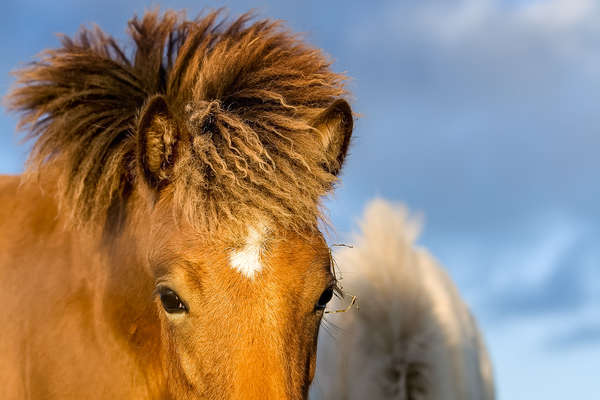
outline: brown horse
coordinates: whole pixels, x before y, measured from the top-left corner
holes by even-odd
[[[330,268],[329,250],[318,227],[322,226],[320,199],[332,190],[345,157],[352,130],[352,113],[345,99],[344,76],[332,72],[325,56],[269,20],[250,22],[247,14],[232,22],[219,21],[218,11],[190,21],[175,12],[149,13],[128,23],[133,42],[132,57],[100,30],[84,30],[73,39],[64,37],[60,48],[43,53],[39,60],[19,71],[17,85],[8,98],[10,107],[22,113],[21,126],[35,142],[25,177],[0,177],[0,323],[0,399],[304,399],[314,374],[317,336],[325,306],[331,297],[335,281]]]

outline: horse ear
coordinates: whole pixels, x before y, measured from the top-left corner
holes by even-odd
[[[139,115],[137,130],[137,154],[138,168],[142,177],[151,188],[158,189],[167,182],[173,165],[174,151],[177,138],[177,129],[173,119],[169,111],[166,99],[161,95],[155,95],[147,101]]]
[[[348,149],[353,128],[353,120],[351,108],[347,102],[342,99],[338,99],[318,116],[314,124],[320,135],[321,142],[324,148],[327,160],[325,166],[328,171],[334,175],[338,175],[343,164]]]

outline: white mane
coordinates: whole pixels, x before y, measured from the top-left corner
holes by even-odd
[[[355,238],[354,248],[341,248],[335,256],[343,276],[341,282],[345,291],[358,296],[361,311],[330,315],[324,323],[326,332],[322,332],[318,367],[313,397],[325,399],[399,399],[494,400],[494,388],[491,364],[476,323],[453,283],[427,251],[415,247],[414,242],[420,232],[420,223],[409,216],[405,208],[382,200],[374,200],[367,207],[361,225],[362,233]]]

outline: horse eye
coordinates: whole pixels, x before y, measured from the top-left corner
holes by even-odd
[[[184,304],[179,297],[176,292],[168,288],[159,288],[160,299],[163,307],[167,313],[179,313],[188,312],[187,308]]]
[[[316,310],[324,310],[328,302],[332,299],[333,295],[334,292],[333,287],[328,287],[321,295],[315,307]]]

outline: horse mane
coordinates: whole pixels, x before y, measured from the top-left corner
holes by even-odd
[[[169,187],[173,207],[198,230],[207,231],[228,225],[234,227],[250,220],[269,220],[288,228],[298,230],[314,227],[321,218],[320,198],[332,189],[336,177],[322,167],[325,155],[310,123],[337,98],[346,94],[343,84],[345,77],[330,71],[330,61],[318,50],[307,45],[273,21],[261,20],[251,23],[252,15],[245,14],[231,22],[221,18],[218,10],[188,21],[183,13],[171,11],[160,14],[156,10],[128,22],[128,32],[133,42],[132,54],[97,27],[92,30],[83,28],[74,38],[62,36],[62,47],[43,52],[36,61],[17,71],[17,84],[8,97],[9,108],[22,113],[18,128],[28,131],[24,138],[35,142],[27,164],[26,176],[43,174],[50,169],[57,171],[57,199],[63,210],[67,211],[75,224],[100,223],[105,229],[114,230],[123,223],[134,186],[141,178],[136,165],[136,136],[140,111],[153,95],[163,95],[181,132],[180,144]]]
[[[360,221],[360,231],[354,237],[354,248],[342,247],[334,254],[344,276],[340,283],[360,299],[361,312],[350,314],[337,328],[340,334],[332,341],[325,342],[323,360],[331,359],[336,365],[327,365],[319,371],[336,371],[332,377],[318,377],[321,382],[331,379],[331,395],[324,398],[356,398],[387,399],[403,392],[407,399],[471,399],[494,400],[494,390],[492,365],[476,321],[447,272],[427,250],[416,245],[422,229],[422,218],[412,214],[403,205],[376,198],[369,202]]]

